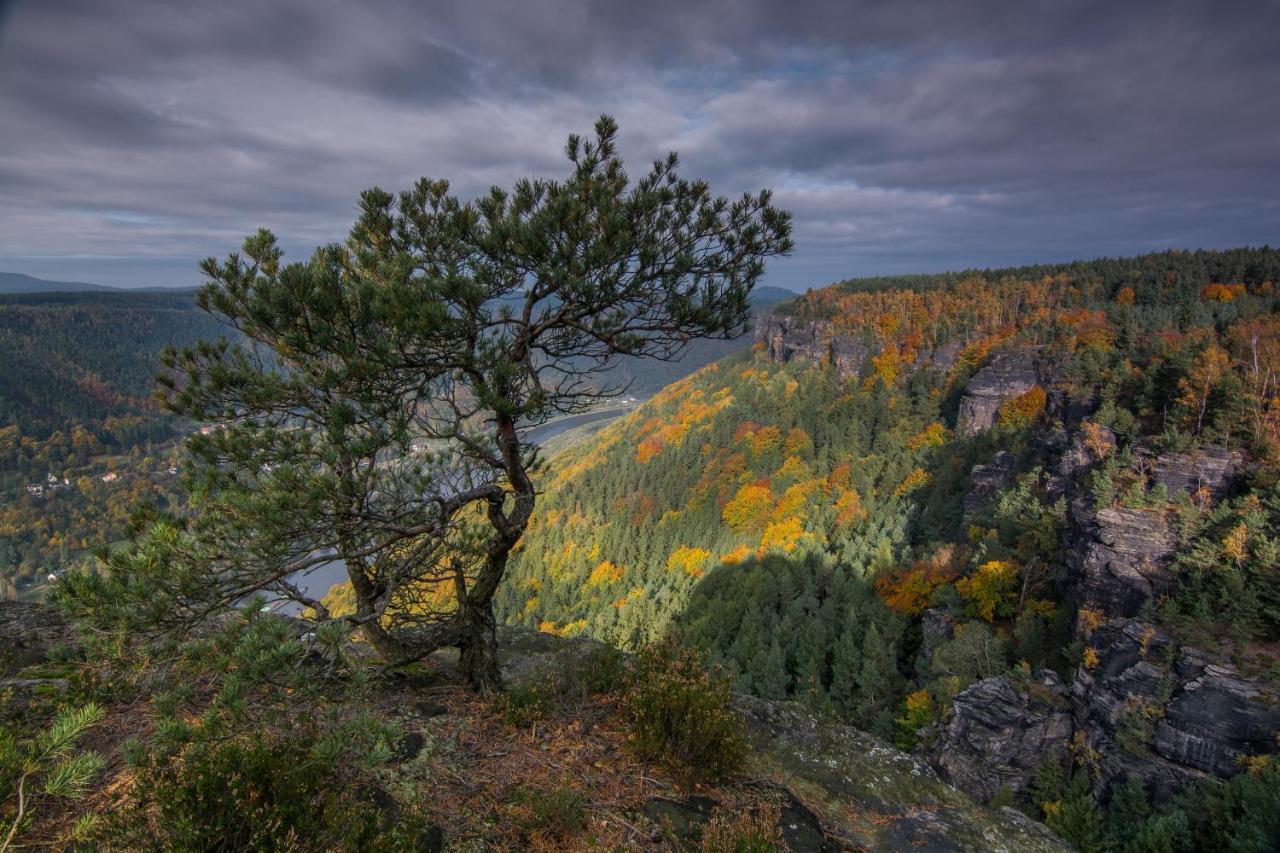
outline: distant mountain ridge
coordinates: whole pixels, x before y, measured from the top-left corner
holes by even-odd
[[[94,283],[48,280],[20,273],[8,272],[0,272],[0,294],[48,293],[57,292],[84,292],[115,291],[120,289]]]

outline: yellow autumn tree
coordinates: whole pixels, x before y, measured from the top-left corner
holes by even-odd
[[[761,552],[767,552],[771,550],[779,550],[788,553],[795,549],[804,532],[801,520],[796,517],[792,517],[772,523],[767,526],[762,536],[760,548]]]
[[[679,546],[668,556],[667,566],[668,571],[682,571],[689,576],[695,578],[701,577],[704,572],[704,568],[711,555],[710,551],[700,548],[684,546]]]
[[[768,485],[757,483],[749,483],[742,486],[722,510],[723,519],[734,532],[743,533],[762,528],[773,507],[774,497]]]
[[[1230,369],[1230,356],[1215,343],[1211,343],[1196,356],[1187,374],[1179,382],[1180,402],[1195,414],[1195,431],[1198,435],[1202,431],[1212,393]]]
[[[992,560],[982,564],[975,573],[956,582],[955,589],[968,603],[974,612],[989,622],[998,617],[1011,617],[1016,606],[1019,587],[1019,568],[1013,561]]]
[[[947,441],[947,430],[943,424],[935,422],[927,426],[920,432],[908,440],[906,444],[907,448],[911,450],[939,446]]]
[[[999,406],[997,418],[999,425],[1007,427],[1019,428],[1028,425],[1033,421],[1044,411],[1047,398],[1046,392],[1040,386],[1036,385],[1022,393],[1005,401]]]
[[[593,569],[587,581],[587,587],[604,586],[621,580],[623,575],[623,569],[608,560],[603,560]]]

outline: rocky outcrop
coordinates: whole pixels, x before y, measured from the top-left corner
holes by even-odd
[[[793,703],[741,697],[737,704],[745,719],[758,764],[764,773],[796,792],[820,819],[829,839],[856,850],[996,851],[1056,851],[1070,848],[1047,829],[1011,808],[987,809],[976,805],[968,795],[945,783],[924,760],[906,754],[873,736],[818,716]]]
[[[779,363],[788,363],[794,360],[832,364],[841,378],[848,379],[858,377],[869,352],[868,347],[861,342],[833,334],[830,321],[809,320],[774,314],[756,324],[756,341],[764,344],[771,359]]]
[[[1165,510],[1157,508],[1093,507],[1092,495],[1080,495],[1071,505],[1062,561],[1071,574],[1081,603],[1097,608],[1109,616],[1135,616],[1145,602],[1169,591],[1175,582],[1168,568],[1174,553],[1176,539]]]
[[[1085,475],[1092,469],[1099,465],[1117,449],[1116,435],[1109,427],[1084,419],[1074,431],[1059,430],[1052,433],[1047,443],[1056,459],[1049,467],[1050,475],[1046,484],[1046,498],[1051,502],[1063,497],[1070,497],[1078,494],[1085,483]]]
[[[1018,686],[1007,676],[987,678],[968,687],[954,698],[954,709],[939,738],[930,751],[931,761],[947,781],[986,803],[1003,789],[1021,797],[1028,789],[1035,771],[1048,757],[1065,755],[1072,733],[1072,713],[1066,690],[1056,673],[1044,669],[1025,686]]]
[[[866,341],[838,333],[829,320],[805,319],[775,313],[756,323],[755,340],[764,346],[771,359],[779,363],[788,363],[794,360],[832,364],[842,379],[858,378],[869,356],[877,354],[879,349]],[[934,348],[921,347],[917,349],[912,365],[918,369],[933,367],[949,371],[963,348],[963,342],[957,340],[941,344]]]
[[[1171,496],[1178,492],[1194,495],[1203,492],[1216,499],[1226,494],[1238,473],[1243,461],[1242,453],[1221,446],[1209,445],[1191,453],[1163,453],[1156,459],[1153,476],[1155,483],[1165,486]]]
[[[54,647],[72,643],[74,639],[73,631],[57,610],[37,603],[0,600],[0,676],[7,675],[21,668],[43,662]]]
[[[983,508],[1002,490],[1012,483],[1015,465],[1015,460],[1012,454],[1007,451],[999,451],[988,463],[975,465],[970,474],[970,487],[963,500],[963,507],[966,518]]]
[[[939,647],[955,636],[956,620],[949,612],[941,608],[928,608],[921,615],[921,645],[917,657],[917,666],[924,672]]]
[[[972,437],[994,426],[1000,405],[1005,401],[1023,394],[1040,382],[1034,355],[1026,351],[999,352],[969,380],[961,400],[956,430],[961,436]]]
[[[1130,619],[1115,619],[1101,627],[1089,637],[1087,664],[1079,669],[1072,687],[1076,727],[1098,770],[1099,788],[1136,774],[1157,798],[1163,799],[1207,773],[1225,778],[1240,771],[1244,757],[1277,753],[1276,733],[1280,731],[1280,696],[1261,682],[1241,675],[1234,667],[1191,648],[1176,650],[1171,638],[1153,625]]]
[[[1078,479],[1087,471],[1099,463],[1116,450],[1117,444],[1115,433],[1110,428],[1092,421],[1085,421],[1078,430],[1073,432],[1055,467],[1054,475],[1066,479]]]
[[[775,787],[784,805],[779,830],[794,850],[883,850],[916,849],[932,851],[1064,851],[1070,848],[1042,825],[1011,809],[987,809],[941,779],[922,759],[914,758],[875,737],[812,712],[797,704],[739,696],[734,699],[752,745],[754,784]],[[568,639],[505,625],[498,630],[499,661],[509,686],[546,682],[549,673],[558,673],[604,646],[587,638]],[[692,832],[709,817],[715,803],[703,796],[682,799],[654,798],[644,810]],[[443,650],[433,658],[446,669],[455,652]]]
[[[1183,649],[1173,667],[1178,686],[1157,726],[1155,744],[1156,752],[1173,761],[1221,776],[1228,776],[1240,771],[1242,758],[1263,754],[1275,754],[1280,747],[1280,694],[1258,681],[1243,677],[1230,665],[1215,661],[1193,649]]]

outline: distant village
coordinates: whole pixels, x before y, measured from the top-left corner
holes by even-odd
[[[33,497],[44,497],[71,487],[72,483],[69,477],[64,476],[60,478],[51,471],[43,482],[28,483],[24,486],[27,494]],[[121,475],[115,471],[109,471],[97,476],[102,483],[110,485],[121,481]],[[159,475],[177,476],[178,471],[177,466],[169,466],[156,472]]]

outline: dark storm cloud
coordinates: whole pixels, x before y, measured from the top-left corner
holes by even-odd
[[[798,254],[773,268],[772,282],[801,288],[854,274],[1057,259],[1175,247],[1275,242],[1280,217],[1280,111],[1274,108],[1280,73],[1280,4],[1272,2],[958,2],[826,2],[498,0],[464,3],[222,0],[215,4],[158,0],[34,0],[9,4],[0,20],[0,268],[117,283],[194,283],[194,259],[229,250],[251,229],[270,224],[296,253],[344,234],[360,190],[374,183],[397,189],[421,174],[449,177],[464,195],[527,173],[557,174],[563,138],[606,110],[618,116],[633,169],[672,148],[725,194],[770,185],[797,215]]]

